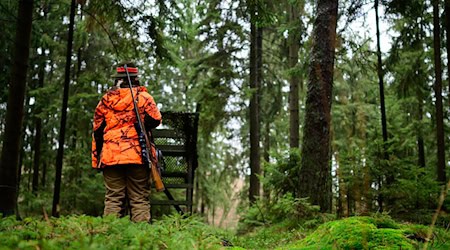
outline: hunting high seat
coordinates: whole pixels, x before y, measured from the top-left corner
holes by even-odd
[[[198,113],[186,113],[162,112],[163,121],[162,125],[152,131],[153,137],[157,148],[161,150],[163,154],[165,163],[165,169],[162,174],[162,178],[166,188],[173,194],[175,200],[169,200],[161,193],[153,192],[151,196],[152,216],[157,216],[160,214],[170,213],[171,205],[179,205],[184,212],[192,213],[194,180],[194,173],[198,164],[197,157],[197,135],[198,121],[199,117]]]

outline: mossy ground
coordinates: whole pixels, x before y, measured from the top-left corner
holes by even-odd
[[[382,217],[353,217],[335,221],[328,222],[320,226],[312,233],[307,236],[303,239],[281,247],[279,249],[423,249],[424,243],[429,227],[409,224],[400,224],[385,216]],[[450,249],[450,239],[448,233],[440,229],[436,229],[432,239],[428,244],[428,248],[433,249]]]
[[[39,220],[28,218],[18,222],[12,218],[7,218],[0,220],[0,249],[218,249],[222,247],[221,243],[225,232],[218,230],[203,223],[196,217],[184,218],[177,216],[169,216],[152,224],[144,223],[133,223],[125,218],[119,219],[111,217],[106,218],[83,216],[70,216],[57,219]]]
[[[274,225],[262,227],[256,229],[243,235],[235,235],[231,232],[214,228],[202,222],[200,218],[193,217],[185,218],[177,215],[173,215],[159,220],[152,224],[142,223],[132,223],[126,218],[120,219],[109,217],[70,216],[45,220],[28,218],[18,221],[12,218],[5,218],[0,220],[0,249],[226,249],[375,249],[422,249],[424,239],[429,228],[425,226],[409,224],[400,224],[387,217],[355,217],[328,222],[321,225],[315,230],[305,228],[300,225],[293,228],[291,224],[285,222]],[[435,229],[432,241],[428,244],[429,249],[450,249],[450,237],[448,231],[441,229]],[[229,248],[223,244],[232,243],[233,247]]]

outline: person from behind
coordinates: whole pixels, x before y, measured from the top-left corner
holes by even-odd
[[[114,215],[121,217],[125,215],[125,207],[129,206],[131,220],[135,222],[150,222],[150,206],[149,202],[150,188],[150,167],[143,165],[142,152],[138,137],[139,128],[133,102],[132,91],[136,102],[141,120],[147,132],[161,124],[161,114],[153,98],[148,92],[146,87],[140,85],[138,75],[138,68],[132,63],[120,63],[116,69],[116,73],[112,76],[114,80],[114,86],[102,97],[95,110],[93,125],[92,156],[92,168],[102,170],[105,186],[104,215]],[[132,87],[130,89],[127,71],[131,82]]]

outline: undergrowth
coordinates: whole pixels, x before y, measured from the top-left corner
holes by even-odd
[[[428,245],[427,249],[450,249],[450,238],[448,232],[442,229],[435,229],[432,239],[426,239],[426,233],[429,228],[427,226],[410,224],[400,224],[396,222],[389,217],[384,215],[377,215],[373,217],[354,217],[328,222],[318,227],[315,231],[299,241],[281,247],[281,249],[424,249],[424,241],[428,241]]]
[[[427,234],[430,228],[428,226],[405,223],[399,223],[386,214],[375,214],[370,217],[354,217],[336,220],[326,215],[319,216],[317,211],[302,200],[293,200],[289,197],[283,197],[284,204],[299,206],[310,211],[304,216],[293,217],[285,214],[285,219],[281,220],[282,216],[278,216],[278,222],[273,220],[268,222],[267,218],[274,218],[273,210],[269,216],[265,214],[266,222],[261,222],[262,216],[251,208],[248,214],[243,220],[245,231],[241,232],[240,236],[234,239],[237,245],[244,246],[248,249],[450,249],[450,233],[444,228],[434,228],[431,238],[427,239]],[[268,210],[257,209],[261,212]],[[270,210],[270,206],[265,207]],[[282,215],[284,212],[277,214]]]
[[[423,249],[429,227],[421,225],[409,224],[401,224],[385,215],[375,215],[371,217],[354,217],[326,222],[313,228],[307,220],[294,225],[291,221],[287,220],[255,227],[241,234],[234,235],[230,232],[209,226],[196,216],[184,217],[177,215],[166,216],[152,224],[130,222],[128,218],[102,217],[94,217],[81,215],[44,219],[29,218],[19,221],[11,217],[0,219],[0,249],[134,249],[262,249]],[[428,249],[450,249],[450,234],[442,228],[435,228],[432,238],[428,241]]]
[[[47,220],[27,218],[19,222],[12,217],[0,219],[0,249],[125,249],[219,249],[227,233],[204,224],[199,218],[193,217],[184,218],[178,215],[173,215],[164,218],[152,224],[144,223],[133,223],[125,218],[120,219],[112,217],[71,216],[58,218],[51,218]]]

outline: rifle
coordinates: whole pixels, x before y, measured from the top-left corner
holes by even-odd
[[[138,106],[132,90],[132,85],[127,66],[127,64],[124,64],[124,68],[126,73],[129,86],[131,94],[133,100],[134,110],[136,115],[137,121],[137,130],[139,143],[141,147],[143,163],[149,167],[151,172],[151,175],[155,184],[155,187],[158,192],[164,191],[164,192],[169,199],[170,200],[174,201],[172,194],[166,189],[162,180],[161,175],[157,168],[157,159],[154,157],[150,157],[150,152],[148,151],[152,149],[148,135],[139,114]],[[178,204],[173,204],[178,213],[183,214],[183,212]]]

